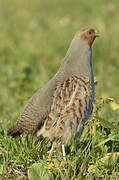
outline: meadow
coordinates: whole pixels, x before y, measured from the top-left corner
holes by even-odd
[[[22,0],[6,0],[4,1],[0,0],[0,179],[28,179],[33,180],[44,179],[72,180],[83,179],[112,179],[114,180],[119,179],[119,0],[101,0],[100,1],[92,0],[88,1],[84,0],[59,0],[43,0],[32,0],[28,1]],[[96,101],[92,117],[86,125],[78,146],[74,139],[71,146],[66,149],[66,154],[68,165],[56,149],[51,160],[46,160],[51,146],[51,142],[45,143],[45,140],[39,140],[35,137],[24,135],[15,139],[8,137],[6,133],[8,128],[12,126],[16,121],[20,113],[30,97],[50,79],[51,79],[58,69],[73,37],[76,32],[87,27],[92,27],[100,31],[100,37],[95,40],[93,47],[93,66],[95,78],[95,85]]]

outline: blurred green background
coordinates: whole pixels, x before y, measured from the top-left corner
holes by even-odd
[[[23,109],[24,105],[32,95],[50,79],[56,72],[61,63],[63,58],[74,35],[77,31],[83,28],[90,27],[98,29],[101,35],[101,37],[96,40],[93,47],[93,60],[94,74],[98,84],[96,87],[96,96],[107,96],[115,98],[116,102],[119,103],[119,29],[119,0],[102,0],[98,1],[94,0],[86,1],[88,0],[74,0],[76,1],[68,0],[31,0],[27,1],[23,0],[6,0],[4,1],[0,0],[0,122],[2,127],[6,129],[15,122],[21,110]],[[118,110],[114,111],[109,106],[105,106],[101,115],[107,119],[111,117],[116,121],[118,118],[119,114]]]

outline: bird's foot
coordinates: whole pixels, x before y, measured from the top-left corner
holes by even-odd
[[[57,145],[58,144],[54,141],[52,145],[52,147],[49,154],[48,159],[51,159],[53,152],[55,149]]]

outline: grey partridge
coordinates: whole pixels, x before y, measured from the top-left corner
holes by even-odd
[[[13,127],[8,130],[7,134],[14,137],[19,135],[25,132],[29,134],[37,133],[38,136],[42,135],[42,136],[47,138],[54,143],[53,144],[51,151],[52,152],[54,148],[57,143],[62,145],[63,151],[63,155],[65,155],[64,146],[70,145],[72,140],[72,136],[76,137],[81,135],[84,126],[86,122],[89,118],[92,112],[94,99],[95,99],[94,90],[94,81],[92,63],[92,46],[93,42],[98,35],[96,30],[88,28],[90,29],[84,29],[76,34],[73,39],[61,65],[58,71],[51,80],[33,95],[24,108],[18,119],[16,123]]]

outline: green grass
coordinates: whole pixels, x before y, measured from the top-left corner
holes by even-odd
[[[119,109],[117,104],[119,104],[119,34],[119,12],[118,14],[119,4],[118,0],[99,0],[101,1],[92,0],[88,1],[84,0],[79,1],[65,0],[53,0],[51,1],[47,0],[41,1],[37,0],[25,1],[5,0],[7,1],[0,1],[0,179],[25,179],[28,174],[28,169],[35,163],[39,163],[43,166],[44,170],[47,169],[48,175],[56,179],[119,179],[119,135],[118,131],[119,121]],[[46,160],[51,146],[50,142],[47,144],[34,138],[25,136],[14,139],[6,136],[6,130],[15,123],[18,116],[29,98],[54,75],[58,68],[76,31],[86,27],[93,27],[100,31],[101,37],[96,40],[93,47],[93,64],[95,77],[98,83],[96,87],[96,97],[97,97],[94,115],[99,118],[92,118],[86,126],[80,142],[80,148],[77,148],[75,141],[67,150],[67,154],[68,166],[62,158],[57,149],[51,161]],[[114,98],[115,103],[110,103],[108,97]],[[117,106],[117,110],[113,109]],[[30,176],[32,171],[29,171]]]

